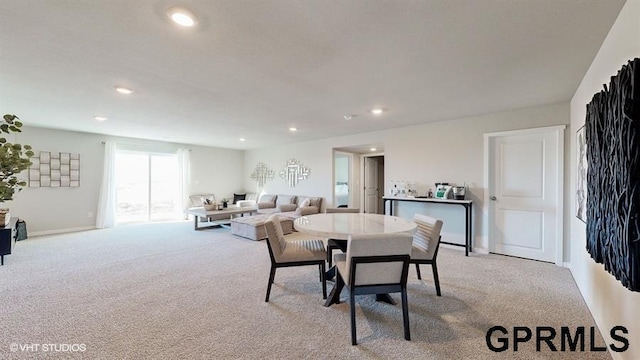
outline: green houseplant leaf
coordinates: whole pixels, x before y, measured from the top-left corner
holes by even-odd
[[[15,193],[20,191],[26,185],[26,181],[20,181],[17,176],[23,171],[28,169],[32,164],[30,159],[34,154],[30,145],[23,145],[9,142],[5,137],[0,137],[0,202],[12,200]],[[4,114],[3,119],[4,123],[0,124],[0,131],[7,134],[16,133],[20,133],[23,123],[15,120],[19,119],[16,115],[8,114]]]

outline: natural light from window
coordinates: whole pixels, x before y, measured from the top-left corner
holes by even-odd
[[[179,195],[179,176],[177,155],[173,154],[152,154],[136,152],[123,152],[117,152],[116,160],[117,206],[116,215],[117,223],[147,222],[152,221],[179,220],[181,217]]]

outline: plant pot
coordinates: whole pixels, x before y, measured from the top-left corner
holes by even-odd
[[[5,226],[9,224],[10,220],[10,214],[9,209],[0,209],[0,226]]]

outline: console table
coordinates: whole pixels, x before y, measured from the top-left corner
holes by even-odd
[[[16,238],[16,224],[19,218],[15,217],[11,217],[9,224],[3,227],[0,227],[0,265],[4,265],[4,255],[10,255],[15,244]]]
[[[386,196],[383,197],[385,210],[386,213],[386,204],[388,200],[390,202],[389,211],[389,215],[394,215],[394,203],[397,201],[421,202],[426,203],[434,203],[446,205],[459,205],[464,207],[465,211],[465,245],[441,241],[441,243],[457,246],[465,246],[465,256],[468,256],[470,251],[472,251],[472,240],[473,236],[472,219],[472,213],[473,209],[472,204],[473,200],[458,200],[448,199],[426,198],[404,197],[394,197]]]

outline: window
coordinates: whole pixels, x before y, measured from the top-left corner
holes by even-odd
[[[176,154],[162,154],[126,151],[118,151],[116,155],[116,219],[117,223],[145,222],[153,221],[174,220],[181,219],[178,160]]]

